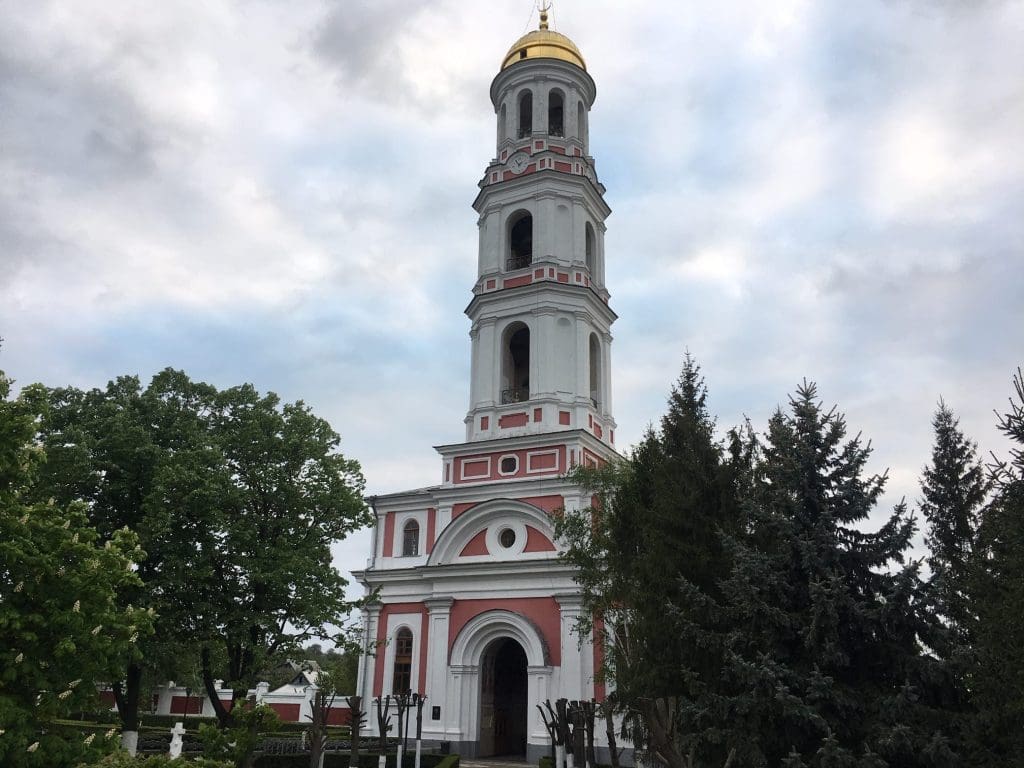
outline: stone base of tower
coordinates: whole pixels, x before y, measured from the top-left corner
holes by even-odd
[[[441,447],[446,481],[439,485],[375,498],[376,547],[367,569],[354,574],[369,592],[376,589],[379,601],[365,609],[365,644],[376,651],[361,660],[358,691],[365,702],[405,689],[427,696],[423,719],[423,737],[467,756],[525,755],[532,760],[548,752],[549,739],[537,706],[551,699],[603,700],[605,692],[598,675],[602,662],[601,648],[574,632],[583,607],[572,568],[559,559],[551,515],[590,506],[580,488],[565,480],[565,473],[580,460],[604,461],[613,455],[609,447],[585,431],[576,430]],[[506,460],[506,475],[496,474],[507,457],[514,457],[521,470]],[[548,457],[528,472],[532,455]],[[368,717],[371,733],[376,731],[376,713],[372,709]]]

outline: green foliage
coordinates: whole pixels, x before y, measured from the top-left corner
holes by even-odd
[[[196,757],[182,756],[175,760],[171,760],[169,756],[161,755],[133,757],[127,752],[118,748],[118,750],[102,758],[92,762],[82,763],[77,768],[232,768],[232,763],[228,761],[213,760],[205,757]]]
[[[154,680],[171,678],[209,689],[215,678],[225,679],[239,697],[255,684],[259,672],[273,667],[311,638],[332,638],[352,607],[344,598],[346,582],[332,564],[330,544],[370,521],[361,497],[364,482],[357,463],[336,452],[341,438],[302,403],[282,404],[275,394],[260,395],[250,384],[223,390],[190,380],[184,373],[167,369],[143,388],[137,377],[122,377],[97,390],[31,388],[41,416],[39,432],[52,456],[36,490],[38,496],[85,502],[87,514],[104,539],[126,525],[139,533],[149,557],[137,566],[143,583],[121,593],[120,601],[153,606],[158,614],[157,634],[142,644],[143,660],[133,659],[116,678],[119,708],[128,728],[135,725],[139,697],[147,673]],[[219,717],[225,723],[229,717],[214,697]]]
[[[930,630],[917,564],[904,561],[915,525],[901,504],[874,533],[861,530],[884,490],[885,476],[864,474],[871,450],[856,437],[848,440],[845,419],[834,410],[822,411],[814,385],[804,384],[790,401],[789,412],[777,411],[771,420],[761,456],[744,501],[747,529],[731,541],[735,568],[724,586],[732,616],[727,674],[733,689],[728,718],[740,765],[806,765],[818,767],[847,765],[954,766],[957,759],[932,738],[945,722],[931,701],[939,662],[921,652],[921,640]]]
[[[125,660],[137,657],[136,641],[152,632],[152,614],[140,607],[118,605],[115,596],[140,584],[134,565],[145,556],[135,535],[126,529],[116,530],[104,543],[88,522],[82,505],[33,500],[30,491],[46,455],[31,442],[36,428],[30,396],[9,402],[9,382],[0,372],[0,731],[0,764],[14,768],[22,766],[64,766],[105,750],[106,738],[86,737],[47,726],[50,722],[97,703],[94,681],[112,678]]]
[[[930,553],[928,560],[938,613],[946,621],[954,636],[951,642],[957,647],[965,645],[969,639],[966,635],[969,619],[966,595],[968,572],[981,507],[984,503],[988,488],[982,467],[976,456],[976,446],[963,435],[953,412],[941,401],[932,423],[935,437],[931,464],[924,469],[921,486],[922,496],[919,507],[927,523],[926,540]]]
[[[280,727],[280,721],[274,710],[264,704],[251,707],[240,708],[233,719],[234,726],[226,730],[204,724],[199,727],[199,738],[205,756],[217,759],[229,759],[238,768],[250,768],[255,750],[264,734],[272,733]]]
[[[971,764],[978,766],[999,765],[1024,767],[1024,733],[1019,725],[1024,721],[1024,635],[1020,630],[1020,617],[1024,616],[1024,378],[1019,368],[1014,380],[1015,396],[1009,403],[1009,410],[999,417],[998,427],[1011,442],[1011,459],[997,462],[991,467],[996,495],[983,511],[974,554],[970,601],[977,618],[973,639],[974,665],[971,679],[974,704],[978,711],[973,725]]]
[[[707,392],[697,364],[688,354],[680,377],[669,398],[669,407],[657,434],[651,429],[627,460],[575,471],[572,479],[595,494],[597,502],[588,509],[555,517],[556,534],[568,543],[564,558],[575,566],[586,609],[577,629],[592,632],[606,647],[604,678],[616,684],[612,699],[635,746],[670,764],[679,764],[694,749],[702,760],[723,757],[728,749],[719,736],[717,693],[723,665],[722,626],[719,583],[728,573],[729,563],[722,536],[740,529],[737,494],[752,447],[741,432],[731,433],[729,451],[715,439],[715,425],[706,408]]]

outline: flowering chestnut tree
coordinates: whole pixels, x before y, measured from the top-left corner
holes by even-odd
[[[134,564],[144,556],[133,533],[123,529],[100,545],[98,534],[88,523],[82,506],[28,501],[29,489],[45,454],[32,443],[35,427],[32,409],[23,401],[9,399],[10,382],[0,371],[0,766],[68,766],[103,749],[110,740],[94,737],[87,742],[80,734],[55,727],[53,722],[69,713],[95,704],[98,696],[94,681],[115,679],[126,660],[135,654],[135,642],[152,631],[152,615],[145,607],[119,604],[115,597],[138,580]]]

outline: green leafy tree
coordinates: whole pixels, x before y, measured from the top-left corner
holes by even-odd
[[[340,438],[323,419],[316,417],[302,402],[282,405],[275,394],[260,395],[252,386],[244,385],[217,393],[209,416],[211,452],[190,458],[190,472],[175,472],[160,481],[154,496],[162,506],[195,505],[198,515],[218,515],[217,535],[195,552],[189,566],[194,582],[196,633],[202,638],[201,655],[203,680],[222,725],[227,723],[230,714],[215,695],[215,678],[223,678],[233,687],[237,701],[253,686],[259,669],[294,654],[306,641],[333,637],[354,606],[344,596],[347,582],[332,564],[330,545],[371,521],[361,495],[364,485],[358,463],[337,453]],[[226,670],[214,665],[218,652],[226,659]]]
[[[1014,379],[1015,396],[1010,401],[1008,411],[999,416],[998,427],[1012,443],[1010,460],[997,460],[992,467],[995,496],[983,511],[975,551],[970,603],[978,616],[973,639],[976,662],[971,680],[973,700],[978,711],[970,759],[972,765],[1024,766],[1024,661],[1024,637],[1021,632],[1021,619],[1024,615],[1024,376],[1019,368]]]
[[[604,676],[615,685],[611,703],[625,719],[625,727],[634,745],[665,765],[681,766],[694,756],[721,764],[729,752],[720,727],[719,683],[723,660],[723,633],[719,583],[730,571],[722,534],[736,532],[740,523],[736,494],[745,453],[740,432],[730,434],[730,452],[715,439],[715,424],[706,407],[707,390],[696,362],[688,354],[659,431],[649,430],[629,458],[600,467],[576,470],[575,481],[596,493],[597,503],[585,510],[555,518],[557,533],[568,543],[564,557],[575,566],[586,609],[579,631],[590,632],[607,648]]]
[[[84,391],[73,388],[46,389],[38,384],[30,390],[40,406],[39,436],[50,458],[40,474],[35,493],[38,498],[53,496],[62,503],[81,501],[103,540],[125,527],[137,533],[148,556],[137,565],[139,582],[124,586],[117,597],[121,604],[146,604],[157,611],[156,632],[140,641],[138,654],[126,660],[125,669],[111,678],[124,732],[137,732],[139,702],[146,683],[185,678],[196,654],[188,648],[196,639],[190,594],[196,548],[217,535],[217,519],[205,507],[197,518],[195,502],[172,506],[161,503],[154,495],[156,484],[197,468],[196,453],[204,457],[210,450],[204,419],[216,390],[206,385],[192,382],[184,373],[169,369],[157,374],[146,389],[135,376],[121,376],[103,388]]]
[[[865,474],[870,451],[857,436],[849,440],[844,418],[834,410],[822,410],[814,385],[805,383],[790,400],[789,410],[773,415],[744,503],[746,530],[732,541],[734,569],[724,587],[733,618],[726,677],[734,690],[727,721],[737,748],[737,765],[878,766],[952,766],[958,764],[940,730],[944,716],[932,700],[939,663],[922,652],[921,641],[933,630],[924,605],[917,563],[904,560],[916,525],[900,504],[877,531],[862,530],[884,489],[885,476]]]
[[[107,748],[106,740],[68,732],[52,725],[54,720],[98,703],[95,681],[113,679],[126,660],[137,657],[137,642],[151,632],[152,614],[143,608],[117,604],[116,596],[140,584],[135,565],[145,557],[134,534],[122,528],[103,541],[89,524],[82,504],[60,505],[52,501],[31,501],[33,481],[47,457],[33,442],[35,431],[34,405],[27,399],[9,401],[10,383],[0,372],[0,764],[14,768],[25,766],[67,766]]]

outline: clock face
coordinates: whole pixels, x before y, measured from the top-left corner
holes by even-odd
[[[509,168],[515,173],[520,173],[524,171],[528,165],[529,159],[524,153],[516,153],[508,160]]]

